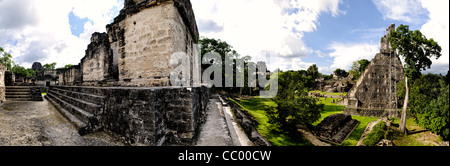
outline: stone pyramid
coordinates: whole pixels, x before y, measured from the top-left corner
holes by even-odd
[[[388,39],[390,32],[395,31],[395,24],[391,24],[386,30],[386,35],[383,36],[381,40],[381,48],[379,53],[377,53],[365,71],[358,80],[355,85],[344,98],[343,104],[347,105],[344,111],[345,114],[362,116],[381,117],[398,117],[397,100],[397,83],[404,80],[404,72],[400,58],[391,47]]]

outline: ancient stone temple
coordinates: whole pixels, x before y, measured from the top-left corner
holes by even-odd
[[[170,65],[171,55],[177,52],[184,52],[192,59],[194,53],[192,49],[198,38],[198,31],[192,7],[189,0],[125,0],[125,5],[113,22],[106,26],[107,33],[94,33],[85,53],[85,57],[81,60],[80,64],[66,69],[58,69],[59,86],[51,86],[46,98],[54,104],[66,118],[70,120],[82,135],[102,130],[106,130],[119,136],[129,144],[160,145],[193,145],[198,133],[199,125],[205,121],[206,109],[209,99],[209,89],[202,87],[171,87],[169,78],[174,66]]]
[[[173,68],[168,62],[172,54],[179,51],[184,52],[192,57],[193,53],[192,46],[198,39],[199,35],[194,15],[190,1],[186,0],[125,0],[125,6],[118,17],[115,18],[113,23],[107,26],[107,30],[109,37],[110,45],[114,59],[114,63],[118,63],[118,77],[120,85],[135,86],[168,86],[169,82],[170,74]]]
[[[379,53],[377,53],[365,71],[358,80],[353,88],[348,93],[344,100],[344,104],[348,105],[344,110],[345,114],[365,116],[382,117],[398,117],[397,102],[397,83],[404,79],[404,73],[401,61],[399,57],[391,47],[388,38],[391,32],[395,30],[395,24],[391,24],[386,30],[385,34],[381,40],[381,48]]]

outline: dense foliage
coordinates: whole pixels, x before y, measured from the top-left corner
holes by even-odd
[[[381,121],[375,125],[372,129],[372,130],[363,140],[364,145],[369,146],[373,146],[377,144],[379,142],[385,137],[385,133],[387,129],[386,124],[384,121]]]
[[[437,42],[432,39],[428,39],[418,30],[413,31],[409,30],[409,26],[405,25],[400,25],[396,31],[391,32],[389,39],[393,49],[398,51],[398,54],[404,58],[405,62],[405,74],[409,79],[413,81],[421,76],[421,71],[431,68],[432,62],[430,58],[435,57],[437,60],[441,55],[441,48]]]
[[[9,70],[13,69],[12,68],[13,63],[12,59],[12,55],[10,53],[4,52],[4,50],[1,46],[0,49],[0,55],[1,55],[0,59],[0,63],[4,64],[7,68]]]
[[[449,140],[449,84],[447,80],[448,74],[444,76],[432,74],[424,74],[413,82],[409,84],[411,88],[410,91],[410,98],[408,102],[408,110],[413,118],[414,117],[418,125],[430,130],[435,133],[441,135],[445,140]],[[399,101],[403,101],[405,94],[405,83],[401,82],[398,86],[398,97]]]
[[[203,57],[207,53],[213,52],[217,53],[221,56],[222,64],[222,87],[213,87],[213,89],[222,91],[227,93],[231,95],[254,95],[254,89],[248,86],[248,70],[249,66],[254,67],[257,65],[251,61],[250,63],[251,57],[249,56],[245,56],[241,57],[236,51],[232,49],[233,47],[226,42],[219,39],[208,38],[202,37],[200,41],[201,47],[200,53]],[[244,73],[244,87],[239,87],[235,86],[231,87],[226,87],[225,85],[226,77],[232,77],[234,86],[236,82],[236,76],[237,70]],[[225,71],[226,65],[230,65],[230,66],[233,70],[233,75],[231,76],[227,75]],[[244,67],[242,68],[236,67],[236,60],[244,60]],[[212,65],[211,64],[200,65],[203,71]],[[225,62],[226,60],[231,61],[231,64],[226,64]],[[211,77],[213,78],[213,74]]]
[[[346,77],[350,74],[344,70],[340,69],[336,69],[334,72],[335,75],[339,77]]]
[[[358,79],[364,72],[370,63],[370,61],[365,59],[361,59],[363,60],[354,61],[350,71],[349,70],[349,74],[353,75],[353,80],[358,80]]]
[[[281,128],[285,130],[290,130],[295,129],[296,124],[310,125],[316,121],[320,118],[320,113],[323,112],[323,104],[318,104],[316,99],[308,97],[309,86],[310,87],[315,83],[311,76],[305,75],[303,71],[287,71],[278,74],[278,80],[279,85],[278,94],[273,100],[277,103],[277,107],[271,107],[266,110],[268,118],[270,123],[277,125]]]
[[[441,48],[437,42],[432,39],[428,39],[418,30],[413,31],[409,30],[409,26],[405,25],[400,25],[396,30],[391,33],[388,39],[392,47],[398,54],[400,56],[404,58],[405,82],[405,100],[402,111],[401,116],[400,127],[399,127],[402,132],[406,133],[406,119],[409,95],[409,86],[408,81],[413,82],[421,76],[421,71],[431,68],[432,62],[430,58],[435,57],[437,60],[441,55]]]

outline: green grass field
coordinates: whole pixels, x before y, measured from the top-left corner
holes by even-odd
[[[267,139],[272,145],[277,146],[313,146],[310,142],[305,140],[301,137],[300,133],[289,133],[283,132],[279,130],[272,124],[268,123],[269,119],[266,115],[265,108],[269,106],[276,106],[276,103],[270,99],[256,97],[251,99],[243,100],[235,100],[231,99],[232,102],[239,106],[241,110],[247,111],[250,115],[254,117],[259,124],[255,126],[259,133]]]
[[[266,115],[265,108],[269,106],[276,106],[276,103],[270,99],[256,97],[251,99],[241,100],[231,100],[236,104],[243,110],[247,111],[251,115],[252,115],[259,124],[256,128],[269,142],[276,146],[299,146],[312,145],[307,141],[302,139],[299,133],[285,133],[281,132],[276,128],[268,122],[268,118]],[[378,119],[371,117],[351,116],[356,120],[360,121],[360,123],[351,135],[343,142],[342,146],[355,146],[365,129],[368,123],[372,121],[376,121]],[[318,125],[323,119],[330,115],[338,113],[342,113],[345,106],[339,105],[332,103],[333,98],[319,98],[318,104],[324,104],[324,110],[321,114],[321,118],[311,125],[315,126]]]

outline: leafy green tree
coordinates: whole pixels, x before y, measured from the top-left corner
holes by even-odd
[[[335,75],[339,77],[346,77],[350,74],[344,70],[340,69],[336,69],[334,72]]]
[[[12,55],[10,53],[4,52],[4,50],[1,46],[0,49],[0,55],[3,52],[2,56],[0,58],[0,63],[4,64],[10,72],[12,69],[13,63],[12,59]]]
[[[222,61],[222,87],[218,88],[219,87],[214,87],[214,89],[219,89],[232,95],[238,94],[240,96],[245,94],[252,95],[253,87],[248,87],[248,70],[249,66],[253,67],[257,65],[250,61],[252,57],[248,56],[241,57],[236,51],[232,49],[233,47],[226,42],[219,39],[209,38],[202,37],[200,41],[202,47],[200,51],[202,56],[210,52],[214,52],[218,53],[221,57]],[[225,87],[225,82],[227,77],[233,77],[233,83],[236,83],[236,70],[244,73],[244,87]],[[236,64],[236,60],[243,60],[244,64],[243,68],[239,68],[237,70]],[[232,68],[233,72],[232,76],[227,75],[225,68],[227,67]],[[200,65],[203,70],[208,68],[211,65]],[[225,64],[226,60],[232,62],[231,64]]]
[[[66,68],[66,69],[71,67],[75,65],[69,64],[65,65],[64,68]]]
[[[58,63],[55,62],[50,64],[45,64],[43,67],[44,69],[48,69],[53,70],[56,68],[56,64]]]
[[[393,49],[397,51],[399,55],[405,59],[405,63],[404,67],[405,71],[405,101],[403,105],[403,110],[401,115],[400,130],[406,134],[406,114],[409,96],[409,92],[408,79],[411,79],[411,83],[412,82],[421,76],[421,70],[425,70],[430,68],[432,64],[431,57],[439,58],[441,55],[441,47],[432,39],[428,39],[418,30],[413,31],[409,30],[409,26],[405,25],[400,25],[395,31],[391,32],[388,39]]]
[[[268,116],[270,123],[277,125],[281,128],[285,130],[291,130],[295,129],[295,125],[298,124],[310,125],[312,123],[316,121],[320,118],[320,114],[323,110],[323,104],[317,104],[317,100],[308,96],[309,86],[314,83],[314,81],[311,76],[305,76],[302,71],[288,71],[286,72],[278,73],[278,94],[273,100],[277,103],[278,107],[272,107],[265,109]]]
[[[19,64],[14,64],[14,65],[11,71],[15,74],[16,77],[26,77],[30,75],[30,74],[27,69],[22,66],[18,65]]]
[[[363,60],[354,61],[350,71],[349,70],[349,74],[353,75],[353,80],[358,80],[358,79],[364,72],[370,63],[370,61],[366,59],[361,59]]]
[[[307,74],[311,76],[312,76],[313,79],[315,79],[319,77],[320,75],[318,67],[317,68],[316,64],[314,64],[307,69]]]
[[[30,68],[27,69],[28,74],[27,72],[27,77],[29,77],[36,76],[38,72],[39,71],[34,70]]]

